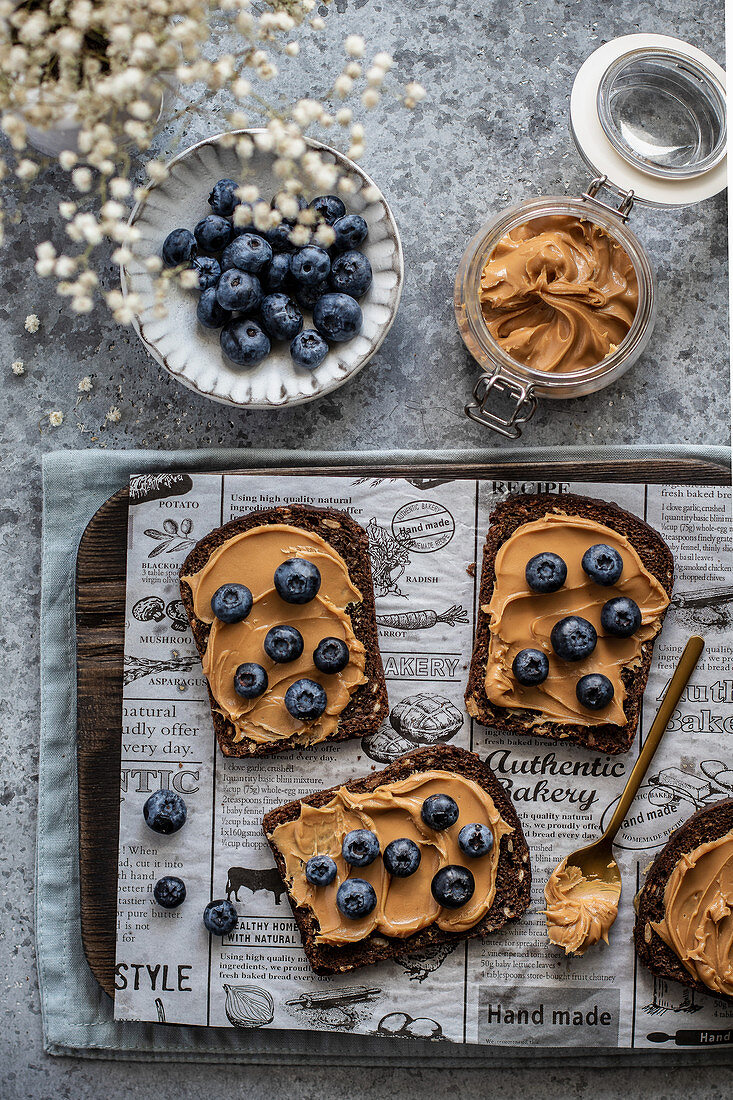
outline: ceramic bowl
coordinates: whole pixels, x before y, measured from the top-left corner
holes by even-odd
[[[356,191],[345,199],[348,212],[361,214],[369,226],[369,236],[362,246],[373,268],[373,284],[362,299],[363,331],[348,343],[333,344],[323,363],[313,372],[294,366],[287,343],[274,343],[270,355],[254,368],[239,367],[225,358],[220,350],[218,331],[205,330],[196,320],[197,293],[172,285],[167,298],[168,316],[162,319],[153,316],[154,283],[141,261],[151,254],[159,255],[166,236],[176,227],[192,227],[210,211],[207,200],[211,187],[220,178],[239,178],[240,166],[235,150],[222,146],[220,134],[192,146],[169,163],[170,173],[164,182],[152,187],[146,200],[137,204],[129,218],[141,231],[141,240],[134,245],[134,258],[121,272],[122,293],[136,292],[144,303],[133,324],[149,354],[180,382],[206,397],[238,407],[274,408],[307,402],[331,392],[353,377],[377,351],[394,321],[402,291],[404,273],[402,248],[398,229],[389,206],[368,175],[346,156],[314,140],[307,143],[337,165],[341,173],[353,179]],[[274,154],[256,151],[247,180],[257,186],[263,198],[268,199],[280,189],[272,170]],[[304,328],[312,327],[311,314],[304,313]],[[368,200],[363,192],[373,188]]]

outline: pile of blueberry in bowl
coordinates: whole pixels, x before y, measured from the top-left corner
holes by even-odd
[[[167,267],[193,268],[197,273],[199,297],[196,312],[199,323],[206,328],[220,330],[220,345],[227,359],[240,366],[254,367],[269,355],[275,342],[287,342],[294,366],[313,371],[325,360],[330,344],[348,342],[362,330],[362,312],[359,302],[373,282],[370,260],[359,248],[367,239],[368,225],[360,215],[348,213],[342,200],[334,195],[319,196],[309,204],[298,196],[298,208],[313,210],[313,230],[307,243],[298,245],[291,240],[297,222],[284,218],[277,226],[264,230],[256,229],[251,218],[246,225],[236,225],[233,217],[236,206],[250,206],[237,198],[238,180],[222,179],[215,184],[208,198],[211,211],[191,229],[177,228],[166,236],[161,255]],[[324,224],[330,227],[333,243],[327,248],[321,245],[315,231]],[[277,210],[279,196],[274,196],[270,206]],[[312,328],[306,325],[307,314],[312,315]]]

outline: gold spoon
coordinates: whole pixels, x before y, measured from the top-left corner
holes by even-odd
[[[597,841],[569,855],[566,860],[566,865],[578,867],[585,879],[600,880],[621,891],[621,875],[613,854],[613,844],[615,837],[623,822],[682,694],[702,653],[704,642],[700,636],[691,636],[688,641],[661,703],[641,752],[620,798],[618,805],[605,831]]]

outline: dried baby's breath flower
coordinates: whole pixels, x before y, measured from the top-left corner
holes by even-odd
[[[111,406],[105,416],[105,421],[107,422],[116,423],[120,421],[121,417],[121,413],[120,409],[116,406]]]
[[[40,320],[36,314],[33,313],[26,316],[24,324],[25,330],[32,334],[37,332],[40,326]]]
[[[405,106],[411,109],[425,98],[427,94],[426,90],[420,84],[412,82],[407,84],[405,91],[405,97],[404,102]]]
[[[51,427],[59,427],[63,423],[64,415],[62,411],[58,410],[53,410],[48,415],[48,422]]]
[[[23,360],[18,359],[12,362],[11,367],[12,373],[17,376],[22,376],[25,372],[25,366]]]
[[[291,73],[273,93],[269,103],[263,88],[280,80],[279,65],[287,66],[300,55],[300,40],[293,41],[295,28],[319,32],[325,27],[314,0],[272,0],[256,6],[243,0],[0,0],[0,124],[11,153],[0,158],[0,179],[9,178],[20,192],[47,166],[29,150],[28,132],[55,130],[68,134],[68,148],[61,150],[56,162],[67,175],[72,196],[58,204],[67,245],[57,253],[50,241],[36,251],[36,273],[56,280],[56,288],[77,313],[89,312],[99,291],[96,277],[83,278],[96,261],[95,250],[111,242],[113,261],[128,266],[133,256],[150,274],[157,316],[165,315],[164,296],[169,287],[194,276],[163,271],[160,257],[146,255],[138,225],[127,225],[129,200],[146,201],[154,185],[168,178],[169,166],[149,154],[158,122],[172,122],[194,112],[224,118],[222,145],[237,154],[242,201],[233,214],[234,224],[264,231],[295,215],[292,202],[272,211],[251,184],[250,165],[256,150],[273,155],[272,169],[286,195],[352,190],[332,161],[307,144],[313,128],[352,127],[353,109],[341,101],[361,95],[363,106],[374,107],[394,60],[383,50],[366,63],[367,45],[362,35],[348,34],[343,42],[346,61],[342,71],[310,82],[333,87],[327,104],[313,97],[300,99],[289,112],[284,109]],[[328,229],[298,217],[293,239],[329,241]],[[139,305],[101,293],[116,318],[124,323],[132,319]],[[364,130],[353,127],[346,145],[352,159],[364,154]],[[411,108],[424,97],[424,88],[412,82],[403,89],[404,103]],[[133,187],[128,176],[141,162],[148,184]],[[230,32],[231,52],[216,50],[221,28]],[[251,126],[262,128],[254,136],[239,132]]]
[[[346,37],[344,44],[344,48],[347,55],[357,58],[363,57],[365,50],[365,40],[359,35],[353,34]]]
[[[88,393],[92,391],[93,385],[92,380],[90,376],[86,376],[79,380],[77,389],[81,393]]]

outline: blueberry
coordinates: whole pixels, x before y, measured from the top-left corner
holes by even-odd
[[[143,814],[146,824],[156,832],[163,834],[171,834],[177,831],[184,825],[187,815],[187,808],[184,800],[177,792],[167,789],[159,789],[151,794],[143,806]]]
[[[332,264],[330,278],[331,285],[335,291],[343,293],[355,298],[361,298],[372,284],[372,270],[370,262],[364,254],[358,251],[351,250],[344,253],[335,259]]]
[[[537,649],[527,648],[517,653],[512,664],[512,670],[517,681],[524,686],[532,686],[540,684],[547,678],[549,671],[549,661],[545,653]]]
[[[357,249],[366,238],[368,234],[367,224],[361,216],[350,214],[337,219],[333,224],[335,236],[334,246],[337,251],[342,252]]]
[[[284,293],[275,293],[267,296],[263,299],[260,311],[261,324],[272,340],[291,340],[303,329],[303,316],[293,300]]]
[[[356,829],[347,833],[342,842],[342,856],[346,863],[353,866],[364,867],[369,865],[379,856],[380,850],[379,839],[373,831],[366,829]]]
[[[214,615],[221,621],[228,624],[241,622],[248,617],[253,605],[253,598],[250,589],[241,583],[229,583],[218,588],[211,598],[211,609]]]
[[[236,197],[235,192],[239,186],[239,182],[233,179],[221,179],[214,186],[209,196],[208,201],[213,213],[227,218],[232,215],[235,207],[239,204],[240,200]]]
[[[220,344],[225,355],[237,365],[253,366],[259,363],[269,354],[271,347],[270,340],[257,323],[249,319],[242,319],[231,322],[222,330],[220,336]]]
[[[202,292],[196,310],[198,322],[206,328],[218,329],[230,321],[232,316],[231,311],[222,307],[217,298],[216,287],[212,286]]]
[[[304,604],[315,598],[321,586],[321,575],[318,567],[308,560],[300,558],[290,558],[279,565],[276,569],[274,575],[274,585],[279,596],[286,602],[294,604]]]
[[[564,560],[557,554],[550,552],[543,552],[532,557],[527,563],[525,570],[525,576],[528,586],[534,591],[540,593],[548,593],[557,591],[563,586],[567,577],[567,566]]]
[[[272,260],[273,254],[270,244],[261,236],[249,230],[234,239],[224,250],[221,260],[221,265],[224,272],[230,269],[235,268],[253,275],[258,273]]]
[[[383,854],[383,860],[385,868],[389,874],[395,877],[408,877],[416,872],[421,862],[421,853],[417,844],[409,838],[399,838],[390,842],[386,847]]]
[[[302,655],[304,645],[302,635],[296,628],[289,625],[277,625],[269,630],[265,637],[263,647],[267,656],[276,663],[288,663],[298,659]]]
[[[285,253],[274,254],[268,265],[262,270],[260,278],[267,290],[271,292],[287,289],[291,282],[291,256]]]
[[[231,223],[220,215],[211,214],[199,221],[195,227],[194,234],[198,246],[202,251],[216,253],[221,251],[229,244],[231,237]]]
[[[576,686],[576,696],[581,705],[592,710],[601,710],[607,707],[613,699],[614,693],[614,687],[609,678],[604,675],[595,673],[586,675],[580,678]]]
[[[317,719],[324,713],[327,702],[326,692],[320,684],[308,678],[302,678],[290,685],[285,694],[285,705],[292,717],[302,721],[307,721]]]
[[[316,304],[313,311],[313,319],[315,328],[327,339],[336,342],[344,342],[350,340],[362,329],[362,312],[358,303],[352,298],[344,294],[336,293],[330,293],[321,297]]]
[[[487,825],[480,823],[471,823],[464,826],[459,832],[458,841],[460,849],[467,855],[474,858],[482,857],[490,852],[493,846],[494,840],[492,831]]]
[[[217,300],[225,309],[252,312],[259,308],[262,298],[261,286],[256,276],[242,271],[236,268],[231,268],[223,272],[216,289]]]
[[[373,911],[377,903],[377,896],[371,884],[361,878],[349,878],[338,887],[336,902],[337,907],[342,914],[348,918],[356,920],[366,916]]]
[[[429,796],[423,803],[421,813],[422,820],[429,828],[439,831],[450,827],[458,820],[459,812],[458,806],[454,799],[448,795],[441,793]]]
[[[294,295],[297,303],[302,310],[312,312],[320,298],[326,294],[330,293],[330,285],[328,280],[324,280],[312,286],[306,286],[296,283],[294,287]]]
[[[323,195],[316,198],[309,204],[310,208],[316,211],[327,224],[331,225],[338,219],[342,217],[346,214],[346,208],[342,200],[338,197],[334,195]]]
[[[311,885],[320,886],[326,886],[331,884],[335,879],[337,872],[337,867],[335,862],[330,856],[322,855],[315,855],[308,859],[305,869],[305,878]]]
[[[186,896],[186,888],[184,883],[180,878],[172,876],[164,876],[157,881],[153,889],[153,895],[157,903],[164,909],[174,909],[181,905]]]
[[[169,267],[174,267],[184,264],[189,264],[194,258],[196,254],[196,241],[192,233],[187,229],[179,228],[172,231],[165,239],[161,253],[164,264]]]
[[[294,227],[292,222],[287,221],[283,221],[276,226],[271,228],[266,231],[266,239],[274,254],[291,254],[296,251],[298,246],[291,241],[290,236]]]
[[[616,637],[626,638],[632,636],[641,626],[642,618],[640,608],[635,601],[627,597],[616,597],[606,602],[603,606],[601,612],[601,626],[606,633]]]
[[[316,668],[326,674],[334,674],[340,672],[349,664],[349,650],[343,640],[335,637],[326,637],[320,641],[313,655],[313,661]]]
[[[304,286],[314,286],[326,280],[330,274],[331,262],[328,253],[323,249],[314,245],[307,245],[294,254],[291,260],[291,273],[296,282]]]
[[[234,689],[239,696],[246,699],[257,698],[267,690],[269,680],[266,671],[260,664],[249,662],[239,665],[234,676]]]
[[[470,870],[459,865],[447,865],[439,870],[432,879],[431,890],[433,897],[441,906],[454,909],[460,908],[470,900],[475,890],[475,882],[474,877]]]
[[[611,586],[619,580],[623,571],[623,561],[621,555],[611,546],[604,544],[595,544],[586,550],[582,559],[582,568],[591,579],[602,586]]]
[[[222,936],[232,931],[238,923],[238,917],[236,908],[229,900],[219,899],[208,902],[203,914],[203,922],[206,928],[210,933]]]
[[[198,288],[200,292],[211,288],[215,288],[221,275],[221,267],[218,260],[213,257],[205,256],[199,256],[194,260],[193,269],[197,272],[198,278]]]
[[[553,627],[551,633],[551,643],[558,656],[565,660],[572,661],[579,661],[590,655],[596,647],[597,639],[597,632],[591,623],[579,616],[569,616],[558,621]]]
[[[328,344],[318,332],[312,329],[307,329],[298,334],[291,343],[290,348],[291,357],[296,366],[309,370],[315,370],[323,361],[327,355],[329,350]]]

